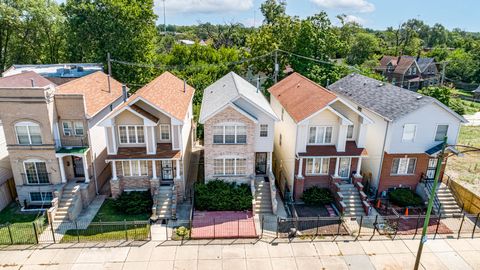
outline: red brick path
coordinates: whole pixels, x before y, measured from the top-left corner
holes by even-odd
[[[191,237],[193,239],[202,239],[225,238],[253,238],[257,237],[253,215],[251,211],[244,212],[226,211],[195,211],[193,219]]]

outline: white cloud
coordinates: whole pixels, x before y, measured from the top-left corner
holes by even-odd
[[[345,20],[347,22],[355,22],[361,25],[365,24],[366,22],[366,20],[360,17],[353,15],[346,15]]]
[[[326,8],[333,8],[342,9],[363,13],[372,12],[375,10],[375,6],[371,3],[366,0],[309,0],[312,2],[321,7]]]
[[[230,12],[245,11],[251,9],[253,6],[253,0],[191,0],[166,0],[166,10],[179,13],[203,13],[226,12]],[[155,5],[158,10],[163,10],[163,0],[155,0]]]

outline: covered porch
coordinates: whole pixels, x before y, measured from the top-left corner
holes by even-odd
[[[79,147],[71,148],[63,147],[56,151],[56,156],[58,160],[59,164],[61,179],[61,183],[66,183],[72,181],[89,183],[92,175],[89,170],[89,157],[88,159],[89,147]]]

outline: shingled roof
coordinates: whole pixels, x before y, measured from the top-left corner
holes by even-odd
[[[435,103],[447,110],[462,121],[467,121],[462,117],[438,101],[434,98],[427,96],[383,82],[358,74],[353,73],[339,80],[328,87],[330,90],[351,100],[360,106],[368,109],[376,113],[389,121],[394,121],[408,114],[429,104]]]
[[[43,88],[49,85],[56,85],[47,79],[36,73],[32,71],[28,71],[30,72],[26,72],[0,78],[0,88],[31,88],[36,87]]]

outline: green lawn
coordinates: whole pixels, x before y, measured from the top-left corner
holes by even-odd
[[[45,217],[42,213],[32,212],[25,213],[20,211],[20,207],[15,203],[10,203],[4,210],[0,211],[0,244],[35,244],[36,242],[35,231],[33,227],[34,221],[37,225],[36,227],[38,235],[40,234],[46,221]]]
[[[129,215],[119,212],[114,208],[112,199],[107,199],[102,206],[90,225],[85,229],[80,229],[77,235],[77,230],[70,230],[66,232],[61,242],[78,242],[119,240],[144,240],[148,239],[149,235],[150,226],[144,222],[148,220],[150,213],[146,213],[138,215]],[[144,221],[140,224],[136,224],[132,221]],[[126,220],[126,225],[122,222]]]

